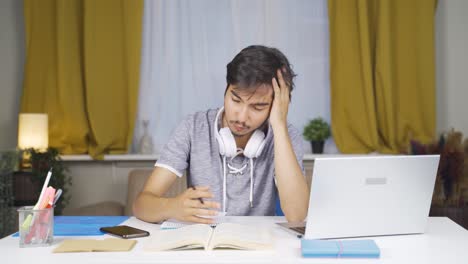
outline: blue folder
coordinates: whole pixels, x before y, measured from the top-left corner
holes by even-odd
[[[54,216],[54,236],[92,236],[101,235],[105,234],[98,230],[102,227],[119,225],[130,217],[126,216]],[[20,234],[16,233],[12,235],[16,238]]]
[[[314,258],[380,258],[380,250],[376,243],[372,240],[368,239],[364,240],[317,240],[301,239],[301,249],[303,257]]]

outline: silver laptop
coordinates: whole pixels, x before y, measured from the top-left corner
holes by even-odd
[[[305,238],[310,239],[340,238],[353,237],[391,235],[425,233],[439,161],[439,155],[409,156],[376,156],[325,158],[317,158],[314,163],[313,173],[307,219],[307,223],[278,223],[299,235],[305,229]]]

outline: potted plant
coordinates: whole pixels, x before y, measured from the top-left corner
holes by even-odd
[[[16,216],[16,211],[14,207],[13,179],[13,173],[16,168],[18,164],[19,159],[19,155],[17,151],[0,151],[0,239],[7,235],[13,233],[17,224],[15,226]]]
[[[463,134],[459,131],[452,129],[451,130],[441,134],[437,140],[424,144],[416,140],[410,140],[408,150],[402,151],[404,154],[423,155],[439,154],[440,158],[429,216],[444,216],[448,217],[465,228],[468,228],[468,137],[463,142]]]
[[[331,133],[329,124],[323,119],[319,117],[309,120],[309,123],[305,126],[303,131],[303,135],[305,139],[311,142],[312,150],[313,153],[323,153],[323,149],[325,140],[330,137]]]

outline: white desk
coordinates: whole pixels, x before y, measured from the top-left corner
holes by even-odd
[[[140,238],[133,251],[109,253],[105,252],[83,253],[66,253],[54,254],[50,252],[66,237],[54,237],[54,246],[38,248],[19,248],[18,238],[14,238],[10,236],[0,240],[0,263],[26,263],[30,264],[43,263],[77,264],[90,263],[228,263],[358,263],[468,263],[468,231],[464,229],[446,217],[430,217],[426,234],[416,235],[377,237],[373,238],[381,249],[381,259],[307,259],[301,257],[300,248],[300,239],[278,227],[273,223],[284,221],[284,217],[230,217],[233,222],[265,226],[270,226],[275,236],[275,251],[245,251],[229,250],[207,251],[198,250],[184,251],[146,252],[141,249],[149,238]],[[131,217],[125,224],[151,231],[159,229],[159,225],[148,224]],[[98,236],[102,238],[107,236]]]

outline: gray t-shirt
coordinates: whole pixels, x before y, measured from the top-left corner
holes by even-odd
[[[171,137],[165,145],[155,166],[166,168],[181,177],[187,169],[187,182],[194,186],[209,186],[214,196],[213,200],[223,205],[223,164],[218,145],[214,132],[214,123],[219,109],[210,109],[210,110],[193,114],[184,119],[173,132]],[[273,131],[269,124],[265,139],[265,146],[260,156],[254,159],[253,188],[253,207],[250,206],[249,198],[250,192],[250,160],[242,155],[226,159],[226,163],[236,168],[247,167],[240,173],[230,173],[227,167],[226,186],[227,191],[226,209],[227,215],[275,215],[275,201],[277,193],[274,177],[274,150]],[[288,123],[288,131],[297,160],[303,171],[303,164],[302,159],[304,154],[301,135],[296,128]]]

